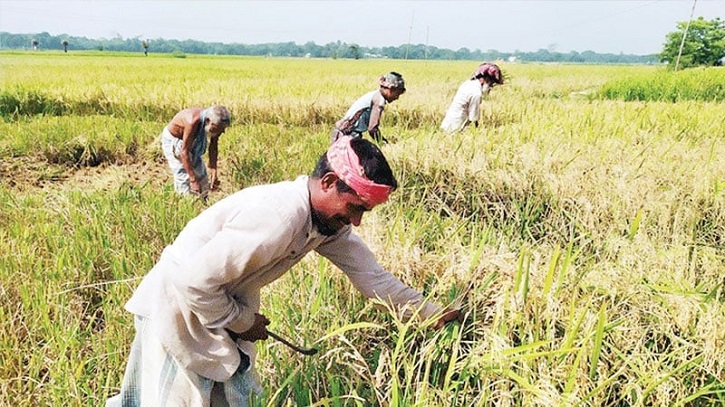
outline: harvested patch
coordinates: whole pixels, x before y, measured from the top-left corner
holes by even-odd
[[[78,189],[105,190],[115,189],[124,184],[130,184],[135,186],[150,185],[160,187],[167,183],[171,182],[171,176],[165,163],[154,161],[147,161],[135,162],[123,165],[104,164],[92,167],[68,167],[63,165],[50,163],[41,159],[29,157],[16,157],[0,161],[0,173],[4,174],[0,180],[0,185],[16,191],[25,191],[40,188],[55,188]]]

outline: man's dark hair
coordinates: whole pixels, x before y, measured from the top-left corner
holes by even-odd
[[[397,189],[398,184],[386,159],[378,147],[373,143],[361,137],[355,137],[349,142],[352,148],[358,158],[367,178],[372,181],[378,184],[391,186],[393,190]],[[333,172],[329,165],[326,152],[319,159],[310,177],[318,179],[321,178],[328,172]],[[348,192],[353,191],[350,187],[339,179],[336,186],[339,193]]]

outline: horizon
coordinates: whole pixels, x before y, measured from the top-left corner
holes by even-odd
[[[341,1],[157,1],[121,0],[117,1],[39,0],[0,0],[0,31],[11,33],[44,33],[96,39],[141,39],[190,40],[208,43],[239,44],[314,43],[318,45],[340,42],[372,48],[418,44],[444,49],[496,50],[505,53],[547,51],[562,53],[591,51],[600,54],[652,55],[661,52],[667,33],[677,30],[676,24],[700,17],[710,20],[725,15],[725,2],[716,0],[685,1],[637,0],[570,1],[566,0],[516,1]]]
[[[65,33],[53,34],[45,32],[25,33],[13,33],[0,30],[0,34],[4,33],[11,35],[25,35],[32,36],[42,34],[47,34],[54,37],[80,38],[92,41],[111,41],[115,39],[119,39],[123,41],[134,40],[145,41],[152,43],[155,41],[176,41],[181,42],[190,41],[201,42],[205,44],[240,45],[250,46],[277,45],[293,42],[296,46],[302,46],[307,43],[301,43],[293,41],[258,43],[225,42],[213,41],[205,41],[193,39],[146,38],[117,36],[112,38],[95,38],[80,36],[69,35]],[[622,55],[644,57],[655,56],[659,53],[649,54],[635,54],[621,53],[599,52],[592,50],[578,50],[560,51],[544,49],[526,51],[514,51],[490,49],[489,50],[477,49],[468,49],[472,52],[479,52],[484,53],[494,51],[501,54],[509,54],[513,55],[517,54],[536,53],[545,50],[552,54],[569,54],[576,53],[580,54],[590,52],[599,55]],[[412,46],[426,45],[418,43],[410,43],[412,44],[384,45],[372,47],[361,46],[359,47],[369,49],[380,48],[386,48],[390,47],[397,48],[409,45]],[[338,43],[346,45],[356,45],[345,41],[337,40],[322,44],[311,41],[307,41],[317,46],[323,46]],[[437,49],[453,51],[459,51],[455,49],[436,47]],[[25,49],[23,48],[13,48],[16,49]]]

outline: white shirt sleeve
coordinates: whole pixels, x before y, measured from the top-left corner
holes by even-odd
[[[420,315],[427,319],[442,309],[436,305],[424,300],[422,294],[408,286],[379,265],[374,255],[360,237],[349,229],[333,240],[316,248],[317,252],[330,260],[345,273],[355,287],[359,291],[367,298],[379,298],[399,310],[406,309],[405,317],[411,317],[411,311],[420,307]]]
[[[472,94],[468,105],[468,121],[473,122],[480,120],[480,108],[482,97],[481,91],[476,93]]]

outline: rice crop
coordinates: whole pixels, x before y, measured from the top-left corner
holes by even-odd
[[[677,72],[667,71],[660,71],[654,74],[638,75],[613,81],[602,87],[598,93],[600,97],[612,99],[621,99],[627,101],[662,101],[675,102],[689,100],[709,102],[721,102],[725,100],[725,68],[696,69],[689,69]]]
[[[721,93],[722,69],[683,71],[676,76],[660,67],[500,64],[509,79],[484,100],[482,125],[451,136],[437,129],[458,85],[468,77],[476,65],[461,61],[329,60],[188,55],[184,58],[101,53],[15,53],[0,53],[0,320],[0,406],[98,406],[118,391],[134,332],[132,316],[122,309],[133,290],[184,225],[206,207],[202,202],[175,196],[157,140],[164,125],[182,107],[225,104],[234,118],[220,142],[221,191],[211,195],[210,204],[244,186],[290,179],[310,171],[328,144],[331,127],[359,95],[376,88],[378,75],[393,70],[404,74],[408,91],[384,111],[382,132],[391,142],[382,146],[401,185],[389,202],[366,215],[358,230],[388,270],[438,304],[462,308],[465,322],[436,332],[420,321],[405,321],[378,302],[364,300],[332,264],[313,253],[262,292],[262,310],[272,321],[270,329],[300,344],[322,349],[318,356],[304,359],[273,340],[259,343],[258,367],[265,389],[256,406],[509,406],[554,405],[619,406],[721,405],[725,403],[725,120]]]

